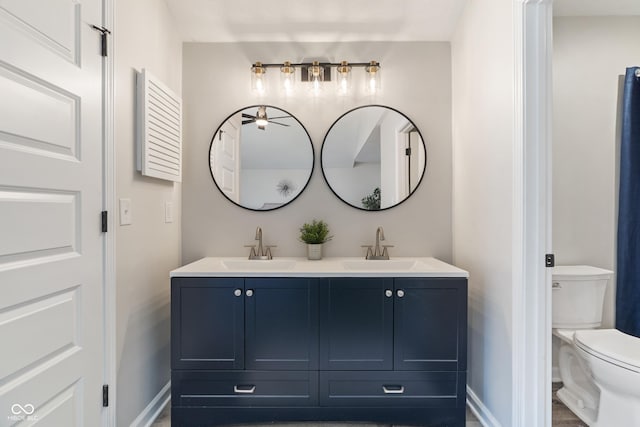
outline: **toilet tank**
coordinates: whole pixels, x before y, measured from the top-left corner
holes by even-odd
[[[553,268],[552,277],[552,328],[580,329],[595,328],[601,326],[604,297],[607,282],[614,275],[612,271],[590,266],[578,265],[574,266],[557,266]]]

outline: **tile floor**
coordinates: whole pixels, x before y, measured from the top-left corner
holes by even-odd
[[[552,403],[552,427],[586,427],[588,426],[584,423],[563,404],[556,397],[555,392],[561,387],[561,383],[554,383],[552,387],[553,394]],[[171,427],[170,412],[170,408],[166,407],[157,420],[152,425],[152,427]],[[304,425],[306,427],[349,427],[350,425],[346,423],[317,423],[295,424],[292,423],[283,425],[287,427],[296,427]],[[482,427],[482,425],[472,413],[467,408],[467,418],[466,427]],[[356,427],[384,427],[376,425],[359,423]],[[274,424],[268,424],[263,426],[278,427]],[[251,427],[263,427],[257,424]]]
[[[552,427],[589,427],[584,423],[559,400],[556,395],[556,391],[563,385],[560,382],[552,384]]]

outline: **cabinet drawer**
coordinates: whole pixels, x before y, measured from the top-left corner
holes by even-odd
[[[312,406],[318,404],[318,371],[307,372],[299,371],[235,371],[227,372],[205,371],[174,371],[172,373],[172,404],[176,406],[221,406],[225,407],[240,406]]]
[[[372,407],[389,406],[422,407],[428,406],[435,407],[455,407],[464,386],[465,374],[456,372],[396,371],[381,372],[377,371],[320,371],[320,405],[325,406],[368,406]]]

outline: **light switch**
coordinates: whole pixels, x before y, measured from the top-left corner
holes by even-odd
[[[173,221],[173,206],[172,202],[165,202],[165,223],[172,223]]]
[[[122,198],[119,199],[120,217],[120,225],[128,225],[132,224],[132,214],[131,199],[127,199]]]

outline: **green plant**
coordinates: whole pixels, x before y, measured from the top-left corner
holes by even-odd
[[[376,187],[373,192],[373,193],[365,197],[361,200],[363,207],[368,210],[380,210],[381,204],[381,192],[379,187]]]
[[[314,219],[311,223],[304,223],[300,228],[300,240],[305,243],[310,244],[321,244],[331,240],[333,236],[329,236],[329,228],[327,224],[322,220],[318,221]]]

